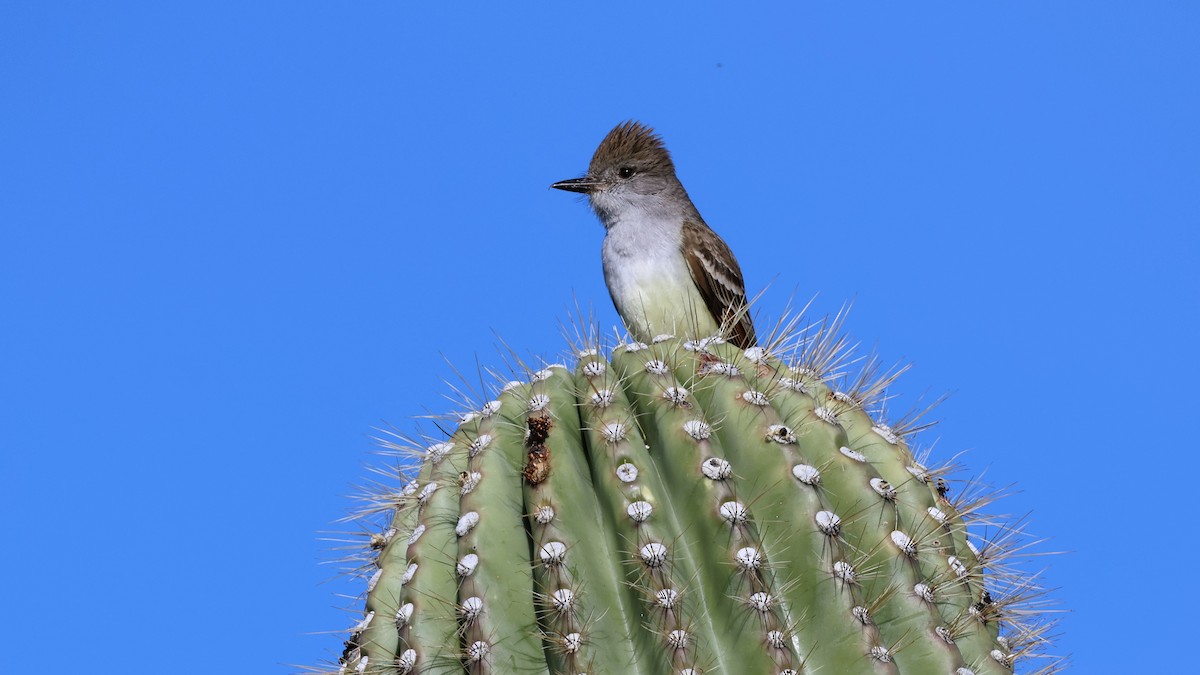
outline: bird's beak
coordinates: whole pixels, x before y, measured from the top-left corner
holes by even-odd
[[[586,176],[580,178],[565,180],[554,183],[549,187],[562,190],[580,193],[589,194],[598,190],[603,186],[603,182]]]

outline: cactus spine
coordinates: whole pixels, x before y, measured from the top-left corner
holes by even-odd
[[[887,426],[867,414],[891,378],[838,390],[830,376],[846,350],[830,329],[802,339],[743,351],[718,339],[688,341],[671,337],[617,346],[606,361],[598,348],[579,350],[574,368],[554,365],[503,386],[497,398],[464,415],[448,440],[420,444],[421,462],[403,488],[375,496],[373,513],[391,518],[370,544],[373,561],[363,617],[347,642],[338,673],[617,673],[698,675],[702,673],[883,673],[1008,674],[1045,648],[1048,624],[1029,611],[1039,591],[1007,573],[1005,541],[976,548],[967,529],[989,497],[949,497],[943,472],[921,464],[906,441],[915,424]]]

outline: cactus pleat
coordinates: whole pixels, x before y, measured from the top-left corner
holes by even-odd
[[[941,472],[922,466],[908,446],[906,425],[890,428],[867,413],[886,383],[857,382],[842,391],[830,375],[843,346],[823,334],[796,358],[784,359],[761,348],[742,350],[718,340],[688,341],[671,337],[617,346],[607,361],[598,349],[579,350],[575,367],[550,366],[504,386],[494,399],[463,415],[448,439],[420,443],[421,463],[402,489],[374,498],[392,519],[371,541],[375,558],[363,615],[347,644],[340,671],[372,673],[680,673],[944,673],[953,675],[1013,673],[1013,662],[1043,646],[1044,624],[1024,621],[1018,607],[1033,588],[983,574],[991,551],[978,552],[967,542],[968,523],[984,499],[950,501]],[[1014,592],[1011,598],[992,598],[998,587]]]

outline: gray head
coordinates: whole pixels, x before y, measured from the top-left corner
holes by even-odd
[[[631,120],[620,124],[607,134],[595,152],[585,176],[553,183],[551,187],[588,195],[592,206],[608,227],[622,212],[631,208],[655,211],[671,208],[691,207],[690,201],[676,177],[673,162],[660,137],[651,128]]]

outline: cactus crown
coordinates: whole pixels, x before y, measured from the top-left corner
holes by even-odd
[[[904,368],[883,372],[874,358],[854,377],[844,372],[852,351],[838,316],[801,331],[784,324],[767,346],[741,350],[717,338],[691,340],[661,335],[649,344],[626,342],[606,351],[597,339],[573,348],[574,364],[529,369],[459,415],[444,438],[394,436],[383,443],[399,457],[400,486],[371,489],[358,515],[364,548],[348,559],[367,581],[363,610],[332,673],[678,673],[943,673],[951,675],[1057,671],[1062,661],[1042,657],[1051,644],[1042,591],[1018,560],[1025,548],[1021,527],[1005,528],[983,513],[996,496],[972,482],[956,485],[949,465],[932,466],[913,443],[927,409],[889,423],[880,418],[888,387]]]

